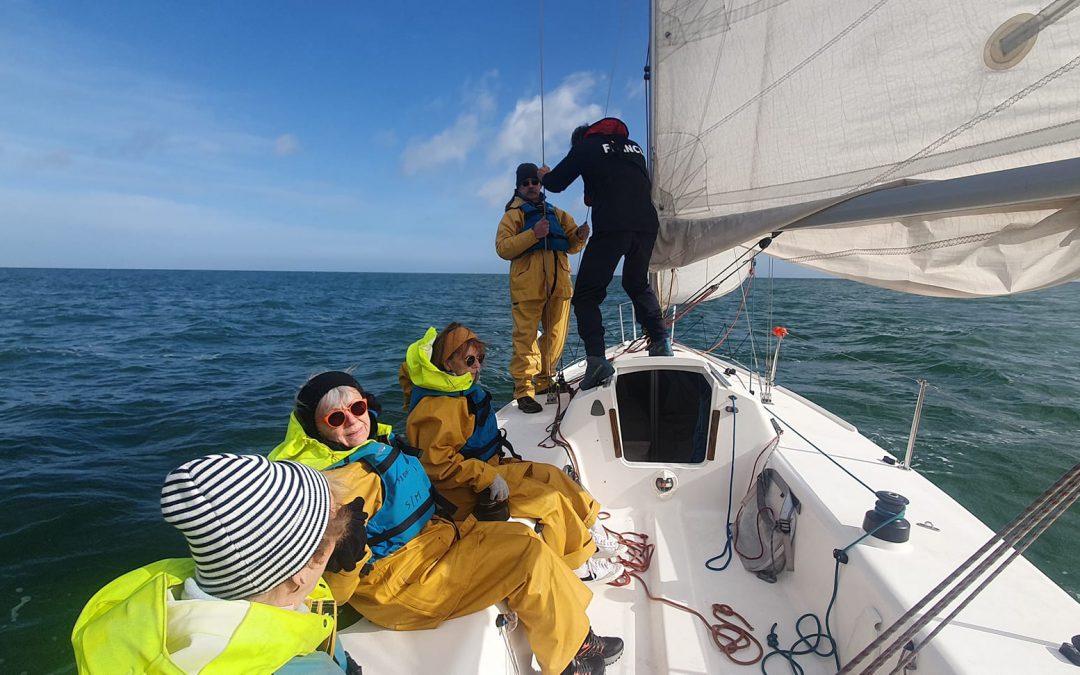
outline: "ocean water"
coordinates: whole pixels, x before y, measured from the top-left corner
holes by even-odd
[[[160,518],[157,499],[163,475],[186,459],[213,452],[267,452],[282,438],[294,393],[309,374],[352,366],[361,383],[382,397],[390,422],[402,422],[396,372],[407,345],[432,325],[466,321],[488,342],[490,358],[483,378],[500,405],[509,400],[510,319],[506,276],[0,269],[0,423],[4,446],[0,482],[0,673],[74,672],[69,632],[81,608],[94,591],[123,572],[160,558],[185,555],[183,539]],[[717,351],[750,366],[763,364],[770,325],[788,327],[777,380],[845,418],[892,453],[904,454],[919,377],[931,382],[915,453],[917,468],[996,530],[1080,459],[1080,359],[1080,284],[1006,299],[959,301],[906,296],[837,280],[757,279],[743,314]],[[1028,553],[1030,559],[1066,590],[1079,598],[1080,516],[1074,507]],[[677,339],[698,348],[714,344],[730,325],[740,298],[728,297],[707,304],[680,321]],[[610,338],[620,336],[617,302],[626,300],[615,283],[604,311]],[[566,357],[581,355],[572,326]]]

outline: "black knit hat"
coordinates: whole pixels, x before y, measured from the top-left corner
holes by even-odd
[[[532,163],[521,163],[516,170],[516,181],[515,185],[520,186],[522,181],[530,178],[539,180],[538,167]]]
[[[298,392],[295,403],[294,413],[305,432],[312,438],[320,439],[315,422],[315,413],[321,399],[331,390],[340,386],[349,386],[364,394],[364,390],[353,376],[348,373],[340,371],[328,371],[312,377]]]

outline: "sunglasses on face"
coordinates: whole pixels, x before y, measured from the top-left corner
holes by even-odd
[[[523,180],[519,183],[519,187],[534,186],[539,186],[541,183],[541,181],[537,179],[530,179],[532,178]]]
[[[323,418],[324,423],[333,428],[337,428],[343,426],[346,421],[346,410],[354,416],[358,418],[367,413],[368,405],[366,399],[358,399],[346,408],[332,411]]]
[[[484,353],[479,355],[468,355],[464,360],[466,366],[470,368],[477,364],[483,365],[485,358]]]

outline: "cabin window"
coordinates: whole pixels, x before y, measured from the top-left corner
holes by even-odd
[[[712,388],[709,380],[700,372],[673,370],[650,370],[618,374],[616,381],[619,425],[624,457],[628,461],[666,463],[700,463],[705,461],[712,404]]]

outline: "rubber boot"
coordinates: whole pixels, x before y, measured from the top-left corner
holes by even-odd
[[[665,337],[664,339],[655,341],[650,341],[648,349],[649,356],[673,356],[672,344],[670,338]]]
[[[588,390],[594,388],[610,378],[615,373],[614,368],[604,357],[588,356],[586,360],[587,365],[585,374],[579,386],[580,390]]]

